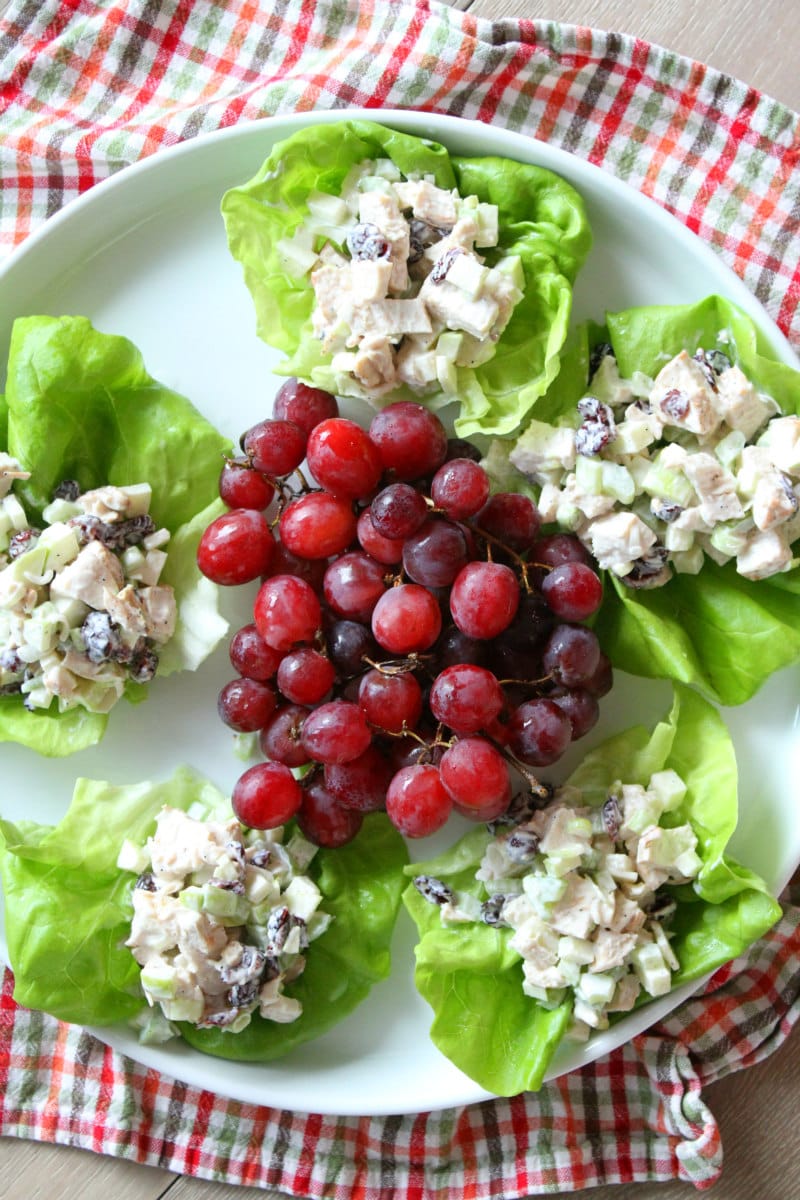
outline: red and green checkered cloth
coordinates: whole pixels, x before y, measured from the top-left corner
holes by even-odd
[[[548,141],[609,170],[668,209],[711,245],[747,284],[795,345],[800,349],[800,121],[796,114],[738,81],[640,40],[542,21],[484,21],[438,5],[349,0],[11,0],[0,20],[0,246],[6,253],[72,198],[126,165],[199,133],[287,112],[344,107],[420,108],[494,123]],[[295,1195],[360,1200],[455,1200],[564,1192],[601,1183],[680,1178],[705,1188],[719,1176],[722,1158],[719,1130],[701,1095],[706,1083],[764,1058],[782,1043],[800,1012],[800,910],[787,901],[784,920],[742,959],[718,972],[701,996],[612,1055],[526,1096],[417,1116],[345,1118],[298,1114],[237,1103],[159,1075],[112,1052],[83,1031],[15,1005],[8,971],[0,1000],[0,1134],[67,1143],[201,1177],[279,1188]]]

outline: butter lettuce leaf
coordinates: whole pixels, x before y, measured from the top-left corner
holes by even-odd
[[[197,804],[200,816],[224,818],[230,815],[230,804],[212,784],[182,767],[168,781],[124,786],[78,779],[69,811],[56,827],[0,820],[0,862],[10,963],[15,975],[15,999],[28,1007],[43,1010],[63,1020],[90,1025],[109,1025],[134,1018],[144,1007],[137,962],[123,944],[130,930],[133,875],[116,868],[117,855],[125,837],[140,845],[154,829],[156,816],[164,804],[187,810]],[[306,971],[285,990],[303,1002],[303,1014],[294,1024],[280,1025],[255,1016],[246,1030],[234,1035],[180,1024],[181,1035],[200,1050],[223,1058],[268,1060],[323,1032],[350,1012],[390,970],[390,942],[404,887],[403,868],[408,860],[405,843],[383,814],[368,815],[356,840],[335,851],[319,850],[308,869],[323,894],[322,909],[335,917],[328,929],[309,946]]]
[[[498,342],[494,356],[480,367],[459,369],[460,412],[455,429],[463,437],[477,432],[511,434],[556,376],[571,310],[572,284],[589,251],[591,238],[583,202],[576,191],[556,174],[542,168],[495,157],[471,159],[449,154],[443,145],[361,120],[312,126],[277,144],[254,178],[224,195],[222,209],[231,253],[240,262],[254,302],[259,336],[288,356],[276,371],[336,392],[336,377],[310,326],[314,295],[308,276],[289,275],[277,247],[279,239],[291,237],[308,216],[307,198],[313,191],[339,195],[350,168],[367,159],[390,158],[404,175],[431,175],[437,185],[499,206],[499,246],[485,253],[489,266],[505,255],[519,255],[525,276],[525,293]],[[423,396],[399,387],[389,399],[417,398],[433,407],[448,403],[451,397],[439,393]]]
[[[616,667],[633,674],[694,684],[719,703],[736,706],[752,697],[772,673],[800,660],[800,567],[756,582],[739,575],[733,561],[720,567],[707,556],[699,575],[675,574],[665,586],[649,590],[633,590],[607,572],[605,598],[594,625],[604,649]],[[760,389],[772,396],[785,414],[800,414],[800,372],[778,360],[751,318],[734,304],[716,295],[691,305],[642,307],[608,314],[606,330],[590,324],[572,332],[563,352],[561,372],[532,412],[535,419],[555,424],[576,424],[575,404],[587,392],[591,347],[608,339],[624,378],[639,370],[653,377],[668,360],[685,348],[691,353],[699,348],[723,350]],[[500,440],[492,445],[486,465],[499,488],[513,487],[536,496],[538,492],[507,460],[514,443]]]
[[[8,421],[3,443],[32,475],[14,488],[34,523],[62,479],[76,479],[84,491],[108,483],[121,485],[148,481],[152,488],[151,514],[157,525],[169,528],[171,535],[163,581],[174,587],[179,611],[176,634],[162,656],[159,673],[196,668],[224,636],[227,625],[217,610],[217,589],[200,574],[194,557],[203,528],[223,509],[217,495],[221,457],[231,446],[188,400],[156,381],[146,370],[141,354],[127,338],[101,333],[83,316],[18,318],[12,329],[4,410]],[[46,756],[68,755],[100,740],[109,717],[77,708],[59,715],[55,708],[28,713],[19,696],[0,697],[0,741],[17,741]],[[129,700],[141,699],[141,689],[130,688]]]
[[[737,770],[733,746],[718,711],[693,690],[677,685],[670,713],[651,731],[638,726],[609,739],[590,753],[566,783],[582,790],[582,802],[601,805],[615,780],[646,785],[653,772],[672,767],[688,785],[686,799],[664,824],[691,824],[697,836],[702,867],[694,884],[672,889],[678,902],[672,944],[681,967],[672,977],[675,986],[701,977],[736,956],[771,927],[780,916],[780,908],[755,874],[727,856],[726,847],[737,821]],[[425,901],[411,884],[402,897],[419,930],[415,976],[416,987],[433,1009],[432,1040],[453,1063],[487,1090],[506,1095],[539,1088],[571,1018],[570,999],[550,1011],[523,993],[521,959],[508,945],[513,931],[479,924],[442,925],[437,906]],[[470,832],[451,849],[434,859],[407,867],[407,875],[430,874],[483,900],[487,895],[474,875],[492,835],[484,827]]]

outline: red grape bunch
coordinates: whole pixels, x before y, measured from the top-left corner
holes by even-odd
[[[456,811],[479,822],[502,819],[512,801],[514,770],[547,766],[594,726],[600,699],[612,686],[611,667],[586,621],[602,602],[602,584],[578,538],[565,534],[541,536],[539,511],[524,494],[494,493],[475,446],[447,436],[439,417],[415,402],[397,402],[376,413],[367,431],[339,415],[335,397],[291,379],[277,393],[273,415],[242,435],[242,457],[224,464],[219,491],[230,510],[207,527],[197,552],[201,572],[221,585],[260,581],[251,622],[232,636],[229,658],[238,676],[222,689],[217,703],[221,719],[234,730],[256,734],[265,760],[245,771],[233,789],[233,810],[245,825],[269,829],[295,817],[307,837],[324,847],[340,846],[356,835],[365,813],[384,809],[401,833],[413,838],[431,835]]]

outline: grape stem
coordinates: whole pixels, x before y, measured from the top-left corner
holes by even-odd
[[[487,542],[487,558],[491,563],[491,545],[496,546],[501,549],[513,559],[516,564],[520,574],[521,584],[527,592],[531,592],[532,588],[528,576],[528,568],[534,565],[526,562],[522,556],[498,538],[476,524],[473,528],[475,533]]]
[[[414,670],[423,663],[423,659],[432,656],[422,656],[416,653],[412,653],[407,658],[382,662],[375,661],[364,655],[362,661],[387,676],[395,676],[404,674]]]

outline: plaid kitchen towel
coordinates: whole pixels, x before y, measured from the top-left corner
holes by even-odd
[[[199,133],[276,114],[336,107],[419,108],[491,122],[546,140],[609,170],[666,207],[711,245],[748,285],[794,344],[800,348],[800,189],[798,116],[732,78],[637,39],[538,21],[486,21],[434,4],[378,3],[374,0],[103,0],[11,0],[0,20],[0,245],[6,253],[72,198],[127,164]],[[739,962],[717,973],[705,992],[660,1025],[600,1062],[546,1086],[539,1094],[431,1114],[388,1118],[308,1116],[239,1104],[186,1086],[125,1060],[81,1031],[15,1005],[10,973],[5,972],[0,1010],[0,1133],[63,1142],[208,1178],[277,1187],[297,1195],[418,1200],[563,1192],[603,1182],[680,1178],[707,1187],[722,1167],[719,1130],[701,1095],[705,1083],[766,1056],[784,1040],[800,1009],[800,909],[787,904],[783,921]]]

